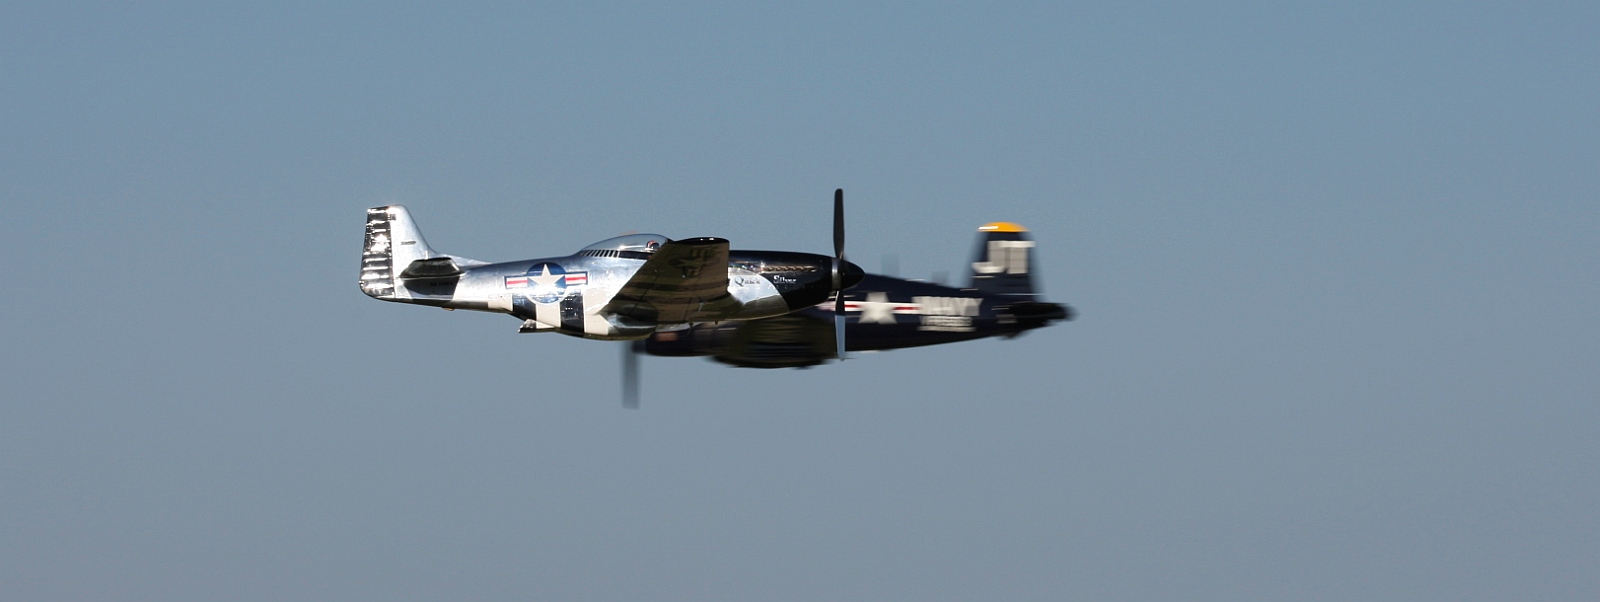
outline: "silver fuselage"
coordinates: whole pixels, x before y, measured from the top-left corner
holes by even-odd
[[[446,308],[505,313],[530,321],[535,329],[606,340],[641,338],[672,322],[649,324],[619,316],[606,316],[602,311],[645,261],[637,259],[572,255],[568,256],[488,264],[464,269],[458,279],[398,279],[390,301],[428,305]],[[733,310],[701,314],[676,323],[763,318],[786,314],[792,310],[775,284],[747,265],[729,265],[727,294],[733,299]]]
[[[863,276],[859,267],[824,255],[766,251],[730,251],[726,239],[700,238],[675,241],[653,234],[634,234],[601,241],[568,256],[493,263],[487,263],[435,252],[429,247],[404,207],[394,205],[369,209],[359,286],[366,295],[385,301],[508,314],[522,319],[522,332],[552,331],[579,337],[612,340],[641,339],[661,329],[681,328],[685,324],[774,317],[823,302],[839,287],[852,285]]]

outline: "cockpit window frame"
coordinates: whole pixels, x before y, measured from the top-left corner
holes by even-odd
[[[639,259],[649,259],[660,245],[672,242],[669,238],[656,234],[630,234],[600,241],[585,247],[578,252],[579,256]]]

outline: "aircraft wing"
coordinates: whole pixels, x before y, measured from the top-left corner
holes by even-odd
[[[664,243],[618,292],[602,311],[641,321],[660,323],[683,323],[723,315],[737,304],[728,291],[729,240],[717,238],[697,238]]]
[[[802,312],[758,320],[710,322],[697,324],[686,330],[658,332],[645,341],[645,351],[652,355],[672,357],[709,356],[719,362],[743,367],[762,368],[804,367],[820,364],[837,356],[833,321],[819,317],[819,313]]]
[[[726,345],[713,356],[719,362],[744,367],[770,368],[787,367],[802,367],[820,364],[837,356],[835,334],[832,322],[801,315],[792,314],[772,318],[742,322]]]

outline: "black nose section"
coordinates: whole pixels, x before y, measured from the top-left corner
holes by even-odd
[[[843,289],[848,289],[855,286],[863,280],[865,273],[861,267],[849,261],[844,261],[840,269],[841,284]]]

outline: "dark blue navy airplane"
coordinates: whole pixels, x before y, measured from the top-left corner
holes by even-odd
[[[1073,318],[1073,310],[1066,305],[1044,301],[1034,285],[1034,242],[1024,227],[1007,221],[981,225],[967,285],[960,288],[934,283],[867,273],[858,284],[823,303],[780,316],[756,320],[706,322],[655,331],[650,337],[633,345],[633,351],[670,357],[703,356],[734,366],[758,368],[809,367],[840,357],[838,335],[843,334],[845,351],[876,351],[956,342],[996,336],[1011,338],[1030,330]]]

